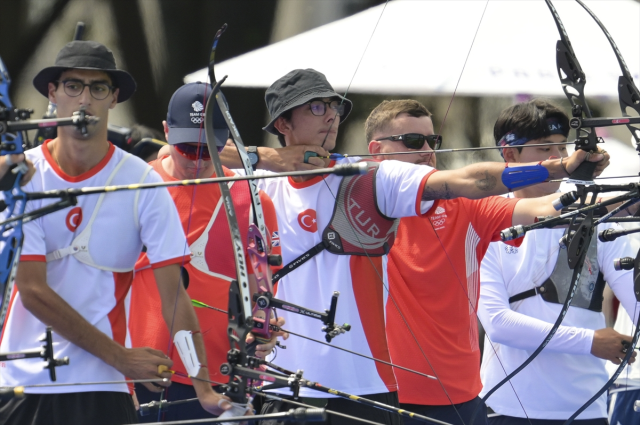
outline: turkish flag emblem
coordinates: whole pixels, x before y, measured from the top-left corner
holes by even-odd
[[[312,209],[308,209],[298,214],[298,222],[302,229],[312,233],[317,232],[317,228],[316,211]]]
[[[82,209],[79,207],[73,207],[69,212],[66,217],[65,223],[67,227],[71,232],[75,232],[82,222],[83,216]]]

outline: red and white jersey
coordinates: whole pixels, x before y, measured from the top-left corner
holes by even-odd
[[[330,307],[333,291],[340,291],[335,320],[338,324],[350,323],[351,331],[333,338],[331,344],[383,360],[390,361],[385,334],[384,302],[386,295],[381,279],[386,280],[386,271],[382,265],[382,257],[370,258],[365,256],[335,255],[324,250],[280,280],[277,286],[277,298],[310,309],[323,312]],[[333,215],[339,186],[342,178],[334,175],[316,177],[303,183],[297,183],[288,178],[258,179],[258,185],[272,198],[278,218],[283,261],[285,265],[322,241],[322,233]],[[275,362],[288,370],[303,369],[305,378],[335,389],[358,395],[397,391],[397,386],[391,367],[313,342],[293,336],[286,342],[287,350],[278,349]],[[421,201],[424,183],[434,168],[393,161],[382,161],[376,173],[375,187],[378,209],[382,214],[393,218],[416,215],[431,208],[432,201]],[[318,320],[278,309],[278,314],[286,319],[286,329],[324,341],[323,324]],[[350,212],[364,228],[367,222],[366,213]],[[306,397],[318,397],[318,393],[303,388],[300,394]],[[355,162],[359,159],[348,158],[338,163]]]
[[[404,370],[395,369],[401,403],[428,405],[446,405],[466,402],[476,397],[482,388],[480,377],[480,357],[476,311],[480,287],[480,263],[491,241],[499,240],[499,232],[512,225],[512,215],[517,200],[495,197],[476,200],[462,198],[436,201],[431,209],[422,216],[401,219],[395,244],[388,255],[388,271],[390,294],[387,304],[387,336],[393,363],[439,378],[439,382]]]
[[[45,216],[24,225],[24,243],[20,264],[31,261],[47,261],[47,282],[50,287],[91,324],[123,346],[128,342],[125,298],[132,282],[134,266],[144,243],[153,268],[182,262],[185,237],[176,209],[166,188],[138,191],[127,191],[78,197],[77,205]],[[26,153],[35,165],[37,172],[24,191],[30,192],[105,185],[110,179],[110,184],[153,183],[163,180],[144,162],[111,145],[107,154],[101,162],[84,174],[72,177],[64,173],[50,155],[47,143]],[[70,364],[56,370],[58,383],[91,382],[123,380],[124,376],[106,363],[56,334],[54,329],[53,339],[55,357],[60,358],[69,356]],[[45,330],[45,325],[23,307],[19,291],[14,288],[0,347],[0,353],[38,348],[42,344],[38,340]],[[0,363],[0,386],[12,386],[50,383],[48,371],[42,369],[42,362],[35,359]],[[35,393],[57,393],[87,391],[129,391],[125,384],[89,386],[47,387],[26,390]],[[28,203],[27,211],[43,207],[56,200],[36,200]]]

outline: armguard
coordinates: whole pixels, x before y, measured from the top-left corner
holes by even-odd
[[[531,166],[509,167],[509,164],[507,163],[501,177],[503,184],[511,191],[527,186],[543,182],[547,180],[549,176],[549,173],[547,169],[539,163],[535,165]]]
[[[178,351],[178,353],[189,376],[194,378],[198,374],[202,365],[199,362],[193,341],[193,332],[185,330],[180,330],[174,336],[174,343]]]

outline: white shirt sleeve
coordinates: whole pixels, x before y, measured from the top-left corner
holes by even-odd
[[[37,219],[23,224],[23,231],[24,239],[21,254],[21,256],[39,255],[44,256],[47,254],[47,249],[42,217]],[[27,213],[53,203],[58,200],[52,199],[45,199],[26,202],[25,213]],[[23,187],[24,192],[32,192],[42,190],[38,188],[34,188],[32,183],[35,178],[41,178],[40,173],[37,171],[32,180]]]
[[[393,218],[397,218],[413,216],[417,216],[416,206],[418,201],[420,201],[420,212],[423,213],[429,210],[433,204],[433,201],[422,201],[417,198],[422,196],[424,182],[424,178],[435,169],[428,166],[411,164],[393,160],[386,160],[381,162],[376,174],[375,186],[378,207],[385,216]]]
[[[611,242],[598,242],[598,258],[604,277],[616,296],[630,316],[634,324],[637,322],[638,314],[640,314],[640,303],[637,302],[634,291],[633,270],[628,270],[616,271],[614,267],[614,260],[618,258],[625,257],[635,258],[640,246],[637,238],[631,237],[621,237]],[[610,227],[614,227],[619,230],[623,230],[621,226],[615,224]]]
[[[141,190],[138,206],[138,215],[140,226],[140,233],[142,242],[147,248],[147,253],[149,260],[152,265],[185,256],[190,254],[183,228],[177,210],[167,189],[163,188]],[[145,183],[163,182],[161,178],[153,169],[146,178]]]
[[[503,276],[498,247],[496,243],[492,243],[484,257],[481,267],[481,293],[478,310],[478,316],[489,338],[493,342],[525,350],[534,350],[541,344],[553,326],[552,323],[525,315],[510,309],[509,296]],[[544,350],[575,354],[589,354],[592,344],[593,330],[565,326],[561,326]]]

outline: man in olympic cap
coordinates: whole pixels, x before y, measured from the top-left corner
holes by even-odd
[[[225,312],[228,308],[229,281],[236,279],[235,257],[229,235],[227,219],[217,183],[197,186],[181,186],[170,188],[169,192],[179,213],[183,229],[187,236],[187,243],[182,248],[191,255],[191,261],[183,265],[183,279],[188,283],[187,292],[190,297]],[[166,139],[169,144],[169,153],[149,163],[164,181],[215,177],[215,172],[206,141],[203,121],[206,102],[211,92],[211,85],[199,82],[183,85],[173,94],[168,107],[167,120],[163,122]],[[132,289],[130,330],[133,346],[145,346],[165,350],[170,340],[168,331],[156,329],[162,317],[162,309],[155,275],[149,265],[149,256],[144,252],[136,264],[136,273]],[[227,382],[229,378],[220,373],[220,365],[226,362],[229,349],[226,314],[211,309],[201,308],[196,311],[200,325],[204,329],[203,338],[207,353],[208,379],[217,382]],[[246,241],[251,211],[249,186],[245,181],[229,185],[243,241]],[[178,420],[210,418],[212,414],[197,406],[184,404],[170,407],[164,416],[164,420]],[[194,398],[196,393],[190,379],[176,376],[165,398],[170,401]],[[269,236],[278,232],[276,217],[271,199],[261,190],[260,195]],[[215,144],[224,147],[230,132],[217,104],[214,116]],[[136,389],[139,402],[146,403],[157,399],[157,395],[137,384]],[[271,343],[256,345],[256,355],[263,358],[272,350],[279,333],[274,333]],[[171,358],[177,371],[187,373],[175,349]],[[255,276],[250,268],[249,280],[254,292],[256,288]],[[277,244],[271,246],[272,254],[280,254],[280,248]],[[224,167],[225,175],[230,176],[235,174]],[[156,416],[151,414],[147,420],[155,422]],[[276,323],[281,327],[285,321],[281,319]]]
[[[70,365],[56,369],[59,385],[89,382],[93,384],[51,387],[41,386],[51,382],[39,361],[23,360],[2,363],[0,386],[37,385],[27,389],[25,398],[11,400],[0,406],[0,423],[33,423],[121,424],[138,422],[126,379],[170,378],[172,373],[160,372],[160,367],[170,368],[173,363],[163,352],[149,348],[128,348],[126,296],[131,285],[135,262],[144,245],[158,285],[164,321],[175,331],[191,330],[199,362],[206,365],[206,355],[195,312],[180,282],[180,265],[190,260],[184,252],[185,239],[175,207],[167,190],[159,189],[80,197],[76,205],[35,220],[24,227],[24,243],[8,317],[0,344],[1,353],[37,348],[46,326],[52,326],[55,358],[69,357]],[[59,117],[68,117],[82,109],[89,115],[99,117],[100,121],[83,132],[74,127],[60,127],[56,138],[26,153],[38,171],[24,189],[33,192],[115,184],[159,183],[163,180],[147,164],[114,146],[106,139],[109,111],[133,95],[136,83],[130,74],[117,68],[113,54],[106,46],[94,41],[72,41],[59,52],[54,65],[39,72],[33,82],[36,89],[56,105]],[[212,414],[229,407],[205,382],[195,380],[193,384],[203,407]],[[27,212],[51,204],[52,200],[29,201]],[[197,377],[208,378],[207,370],[203,367]]]
[[[283,270],[275,275],[278,280],[277,298],[321,312],[329,306],[334,290],[340,293],[335,323],[349,323],[350,331],[333,339],[331,344],[386,361],[390,359],[385,332],[384,300],[387,295],[382,283],[387,280],[386,255],[395,238],[396,219],[423,215],[429,211],[437,200],[462,197],[476,199],[508,192],[510,187],[517,186],[510,169],[505,170],[504,163],[478,163],[456,170],[438,171],[425,164],[391,161],[372,163],[366,178],[357,180],[358,190],[350,190],[353,180],[334,175],[311,177],[273,178],[259,181],[258,185],[270,195],[275,205],[281,232]],[[334,149],[339,125],[351,111],[352,103],[334,91],[324,75],[314,69],[296,69],[279,79],[267,90],[265,98],[271,119],[264,129],[276,135],[287,148],[294,146],[300,148],[303,156],[309,145],[329,151]],[[277,363],[289,370],[304,370],[306,379],[320,382],[325,386],[392,405],[398,405],[396,378],[390,366],[337,350],[319,348],[315,342],[297,342],[277,354]],[[394,424],[400,421],[399,417],[342,399],[330,398],[326,405],[328,409],[379,422]],[[527,165],[523,168],[537,175],[525,184],[535,184],[545,179],[567,176],[558,158]],[[312,338],[322,339],[323,335],[316,321],[282,310],[279,314],[286,318],[289,328]],[[359,158],[332,159],[311,157],[314,166],[325,166],[358,161]],[[563,164],[570,170],[575,169],[587,156],[582,152],[574,155]],[[607,157],[593,154],[590,161],[600,162],[595,175],[606,166]],[[333,415],[331,424],[352,424],[350,419]],[[299,394],[304,397],[318,397],[318,393],[304,387]],[[387,135],[401,141],[397,132]],[[363,238],[369,248],[363,248]]]

